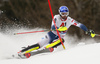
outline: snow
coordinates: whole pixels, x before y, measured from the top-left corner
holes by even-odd
[[[29,45],[34,44],[45,35],[46,35],[47,32],[36,33],[30,34],[14,35],[11,33],[15,33],[11,31],[9,34],[6,34],[0,33],[0,64],[59,64],[57,63],[62,64],[100,64],[100,43],[96,43],[96,41],[92,39],[83,39],[79,42],[76,41],[78,40],[76,36],[73,37],[73,36],[66,35],[65,40],[66,42],[64,44],[66,48],[65,51],[62,46],[59,46],[57,49],[56,48],[54,52],[50,53],[45,53],[36,55],[31,57],[27,59],[8,59],[11,55],[12,54],[16,53],[20,50],[22,46],[26,46]],[[42,30],[40,29],[27,30],[25,29],[21,29],[19,30],[14,31],[17,32],[23,32],[27,31]],[[76,42],[78,43],[75,43]]]

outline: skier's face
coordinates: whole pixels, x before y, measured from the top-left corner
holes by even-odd
[[[62,16],[67,16],[67,13],[61,13]]]
[[[64,19],[68,18],[67,17],[67,13],[61,13],[61,17]]]

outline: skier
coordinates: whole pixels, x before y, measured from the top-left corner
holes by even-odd
[[[51,31],[48,32],[47,35],[46,34],[44,38],[43,38],[37,43],[26,48],[21,50],[18,54],[18,56],[20,56],[22,58],[28,58],[32,55],[29,53],[40,48],[44,46],[45,46],[46,49],[50,49],[51,52],[54,50],[52,49],[60,45],[61,43],[61,42],[56,31],[56,29],[53,21],[54,21],[55,21],[57,28],[59,32],[61,38],[64,44],[64,37],[66,33],[71,25],[74,25],[80,28],[86,32],[86,34],[90,35],[92,37],[96,36],[95,35],[94,31],[92,30],[88,30],[86,26],[81,23],[77,22],[77,21],[70,17],[69,16],[69,11],[68,7],[64,6],[61,6],[58,11],[59,11],[59,14],[54,16],[53,20],[52,20]]]

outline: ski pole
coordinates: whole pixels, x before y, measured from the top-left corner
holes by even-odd
[[[59,38],[64,49],[65,49],[65,47],[63,43],[58,30],[57,31],[57,27],[54,19],[53,21],[55,26],[57,34],[58,34]],[[52,18],[53,19],[54,17],[52,12],[51,3],[50,5],[50,0],[48,0],[48,2],[51,14]]]
[[[24,32],[18,33],[14,33],[14,35],[24,34],[33,33],[42,32],[49,31],[47,30],[39,30],[41,31],[36,31]]]
[[[35,33],[40,32],[51,31],[56,31],[54,30],[41,30],[39,31],[34,31],[26,32],[14,33],[14,35],[24,34]]]
[[[95,34],[95,36],[100,36],[99,34]]]

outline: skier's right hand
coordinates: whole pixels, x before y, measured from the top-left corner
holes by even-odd
[[[58,31],[61,32],[68,30],[66,29],[68,28],[63,26],[59,28]]]
[[[91,36],[92,38],[95,37],[95,32],[92,30],[87,30],[86,33],[87,34]]]

